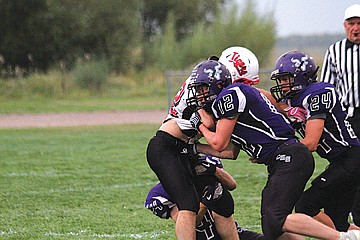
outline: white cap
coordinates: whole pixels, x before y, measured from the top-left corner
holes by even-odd
[[[355,17],[360,17],[360,4],[356,4],[352,5],[347,8],[346,8],[344,16],[344,21],[350,18]]]

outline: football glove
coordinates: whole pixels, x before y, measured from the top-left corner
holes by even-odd
[[[212,162],[204,160],[202,160],[198,162],[197,163],[194,169],[195,169],[196,175],[213,175],[215,173],[216,169],[216,164]]]
[[[208,207],[215,203],[218,199],[220,199],[223,193],[223,188],[221,184],[222,183],[217,182],[213,185],[208,185],[204,188],[203,193],[201,200],[201,201],[204,205]]]
[[[300,107],[288,107],[284,109],[285,113],[289,120],[293,123],[297,123],[304,122],[306,119],[306,115],[307,113],[305,109]]]
[[[198,131],[199,131],[199,127],[202,123],[201,121],[201,117],[198,112],[194,112],[190,118],[189,120],[193,128],[194,128]]]

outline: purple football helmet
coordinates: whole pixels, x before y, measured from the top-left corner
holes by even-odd
[[[305,88],[309,84],[317,81],[317,72],[319,67],[317,67],[315,62],[312,57],[305,53],[300,51],[289,51],[280,56],[276,62],[274,71],[271,74],[270,80],[275,80],[277,85],[269,89],[272,95],[278,102],[284,99],[289,99],[293,97],[300,91]],[[282,84],[280,78],[290,76],[290,80],[287,84]]]
[[[190,77],[190,83],[188,86],[189,92],[188,94],[187,105],[194,108],[198,109],[203,108],[207,108],[216,98],[223,88],[224,88],[231,84],[232,80],[231,74],[228,69],[224,65],[217,61],[211,60],[207,60],[198,64],[193,70]]]

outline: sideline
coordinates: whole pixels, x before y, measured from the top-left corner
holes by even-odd
[[[167,111],[163,110],[151,110],[147,111],[130,111],[108,112],[95,112],[73,113],[56,113],[34,114],[18,114],[0,115],[0,128],[40,128],[55,127],[78,126],[108,125],[129,124],[144,124],[161,123],[167,115]]]

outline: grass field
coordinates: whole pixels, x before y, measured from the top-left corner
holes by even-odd
[[[148,166],[145,157],[147,143],[159,125],[120,125],[114,126],[12,130],[0,130],[0,147],[1,151],[0,166],[0,239],[175,239],[173,221],[159,219],[143,207],[143,202],[148,191],[157,181],[156,177]],[[265,166],[248,163],[246,156],[242,153],[237,161],[223,160],[225,168],[237,179],[238,187],[233,192],[236,205],[235,210],[235,218],[241,226],[260,232],[260,218],[259,211],[261,190],[266,180],[267,175]],[[323,168],[327,162],[318,160],[317,169]]]
[[[108,96],[106,97],[99,97],[79,99],[74,98],[72,99],[44,98],[2,99],[0,98],[0,114],[8,114],[45,113],[77,112],[111,111],[136,110],[162,110],[168,108],[165,96],[137,97],[130,98],[128,97],[119,97],[113,98]]]

